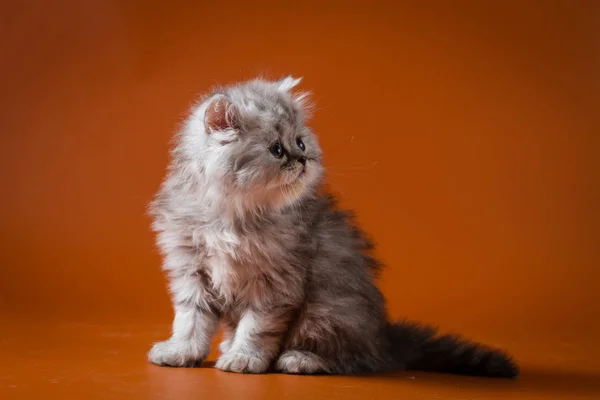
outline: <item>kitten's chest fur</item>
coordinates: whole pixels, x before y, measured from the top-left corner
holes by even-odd
[[[261,307],[278,301],[283,296],[297,296],[299,275],[290,261],[295,258],[293,254],[293,227],[286,224],[278,225],[270,221],[264,221],[242,227],[217,224],[201,227],[193,233],[197,245],[203,254],[203,261],[200,267],[209,276],[211,288],[220,300],[224,309],[242,306]]]

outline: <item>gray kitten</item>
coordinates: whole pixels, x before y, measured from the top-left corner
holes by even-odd
[[[437,336],[434,329],[406,322],[392,323],[387,321],[384,299],[374,283],[380,265],[371,253],[372,245],[354,224],[349,213],[338,209],[332,197],[322,193],[321,152],[315,136],[306,125],[306,94],[290,92],[301,80],[288,77],[274,83],[258,79],[217,90],[197,104],[178,134],[167,176],[151,207],[158,246],[163,254],[175,311],[171,339],[154,344],[148,356],[151,363],[177,367],[197,366],[207,357],[211,338],[220,322],[225,332],[216,366],[220,370],[244,373],[263,373],[271,370],[296,374],[355,374],[414,369],[489,376],[516,377],[517,367],[505,353],[452,336]]]

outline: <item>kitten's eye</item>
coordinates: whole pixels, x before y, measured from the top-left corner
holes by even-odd
[[[272,144],[269,150],[276,158],[282,158],[283,156],[283,149],[280,143],[279,142],[275,142],[277,143]]]
[[[303,151],[305,151],[306,148],[304,142],[299,138],[297,138],[296,141],[298,147]]]

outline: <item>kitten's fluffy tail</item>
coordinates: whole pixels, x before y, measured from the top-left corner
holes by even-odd
[[[471,342],[453,335],[446,335],[438,336],[433,328],[410,322],[402,322],[388,324],[388,334],[391,340],[393,357],[400,366],[407,369],[442,372],[467,375],[510,378],[515,378],[518,374],[518,368],[509,355],[500,350],[491,348],[480,344]]]

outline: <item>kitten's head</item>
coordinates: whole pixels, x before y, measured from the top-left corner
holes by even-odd
[[[257,79],[217,91],[198,106],[186,124],[183,140],[185,152],[192,165],[187,167],[197,168],[208,184],[212,184],[222,197],[222,201],[233,202],[236,209],[248,211],[259,208],[282,207],[296,202],[315,189],[322,177],[321,154],[316,138],[305,124],[307,93],[292,93],[291,91],[301,80],[288,77],[278,81],[272,82]]]

